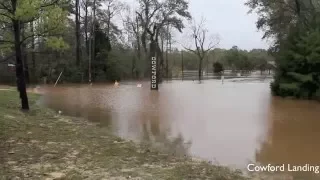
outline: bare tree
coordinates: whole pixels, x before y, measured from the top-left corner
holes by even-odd
[[[141,35],[142,31],[141,25],[139,22],[138,16],[136,15],[132,15],[132,11],[131,11],[130,7],[126,7],[128,8],[125,8],[126,12],[125,16],[122,21],[123,21],[124,31],[126,32],[128,45],[134,49],[134,56],[132,59],[132,77],[138,77],[137,62],[139,62],[141,61],[142,53]]]
[[[106,8],[97,9],[97,17],[102,25],[107,35],[110,39],[111,41],[115,41],[119,38],[116,37],[122,32],[120,30],[114,22],[113,24],[113,19],[120,15],[122,10],[124,10],[125,6],[125,4],[117,0],[104,0],[103,2],[102,0],[102,5]]]
[[[182,45],[185,49],[195,54],[198,58],[199,62],[198,71],[198,75],[199,81],[201,81],[203,65],[203,61],[206,56],[207,56],[209,51],[215,48],[219,44],[220,40],[220,39],[218,35],[210,35],[209,32],[205,27],[205,20],[203,17],[200,22],[201,23],[198,23],[194,21],[191,26],[190,28],[191,32],[189,36],[188,40],[192,39],[193,44],[184,43],[187,45]]]

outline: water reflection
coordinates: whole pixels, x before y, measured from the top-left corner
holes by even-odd
[[[62,110],[64,114],[79,117],[83,117],[93,122],[97,122],[101,125],[110,127],[115,134],[125,138],[142,141],[144,143],[151,143],[165,151],[169,151],[176,154],[187,154],[188,146],[190,142],[186,144],[184,139],[181,134],[176,137],[172,137],[170,133],[170,125],[168,119],[168,110],[166,105],[170,98],[165,95],[165,94],[149,90],[145,83],[145,88],[141,88],[139,89],[132,85],[121,85],[121,87],[115,87],[111,85],[84,86],[78,85],[70,85],[53,88],[49,87],[45,87],[45,95],[43,96],[42,103],[51,108],[58,110]]]
[[[216,161],[222,164],[246,168],[247,162],[256,160],[262,163],[315,163],[320,162],[320,155],[316,154],[320,144],[311,138],[320,136],[320,105],[314,102],[287,100],[270,97],[269,82],[263,80],[233,82],[226,80],[224,84],[219,81],[211,81],[204,81],[200,84],[190,81],[178,81],[168,82],[161,85],[159,92],[150,91],[149,83],[145,82],[142,88],[137,88],[135,83],[120,83],[119,88],[112,85],[76,86],[61,86],[54,88],[48,87],[43,98],[43,104],[57,110],[62,110],[64,114],[83,117],[91,121],[97,122],[101,125],[110,127],[115,134],[124,138],[153,143],[160,146],[164,149],[183,154],[187,153],[207,160]]]
[[[260,148],[256,153],[256,160],[263,164],[277,164],[304,165],[308,164],[317,166],[320,165],[320,157],[319,153],[320,149],[320,144],[317,140],[317,137],[320,137],[320,107],[318,102],[304,101],[300,101],[277,98],[272,98],[270,105],[270,110],[268,124],[268,131],[267,136]],[[313,174],[312,172],[307,174]]]

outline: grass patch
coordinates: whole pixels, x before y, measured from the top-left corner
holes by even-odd
[[[205,162],[193,161],[187,157],[178,157],[161,153],[154,149],[141,146],[131,141],[126,141],[117,137],[112,135],[107,129],[97,126],[82,119],[60,116],[53,111],[39,107],[35,103],[39,96],[34,94],[29,94],[31,108],[31,112],[25,113],[19,111],[19,104],[18,93],[14,91],[0,91],[0,150],[0,179],[12,179],[18,177],[22,179],[44,179],[48,178],[57,179],[125,179],[129,178],[134,179],[144,179],[149,180],[160,179],[177,180],[188,179],[192,180],[201,179],[234,180],[239,180],[246,179],[240,171],[232,170],[228,168],[214,165]]]

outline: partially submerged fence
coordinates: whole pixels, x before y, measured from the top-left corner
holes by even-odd
[[[260,78],[271,78],[273,77],[273,73],[271,71],[270,73],[266,71],[261,73],[260,71],[256,71],[248,73],[240,73],[229,71],[225,71],[223,74],[224,79],[244,78],[255,78],[253,79]],[[179,75],[171,78],[174,80],[198,80],[199,78],[199,76],[198,71],[194,70],[195,71],[183,71],[185,72],[180,71]],[[216,74],[212,72],[207,72],[203,71],[201,79],[203,80],[214,79],[221,79],[222,76],[220,74]]]

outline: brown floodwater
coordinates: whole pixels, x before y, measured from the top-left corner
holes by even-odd
[[[155,143],[176,152],[184,152],[197,157],[227,165],[244,168],[250,162],[258,162],[264,164],[310,164],[317,165],[320,161],[320,143],[318,139],[320,135],[320,103],[311,101],[301,101],[277,98],[270,95],[269,81],[225,81],[224,85],[220,81],[210,80],[201,84],[191,81],[175,81],[162,83],[158,92],[150,90],[150,83],[144,82],[142,88],[138,88],[134,82],[120,82],[119,88],[112,85],[59,85],[55,87],[46,87],[44,95],[41,102],[46,106],[61,111],[66,115],[83,117],[100,125],[109,127],[113,133],[127,139]]]

